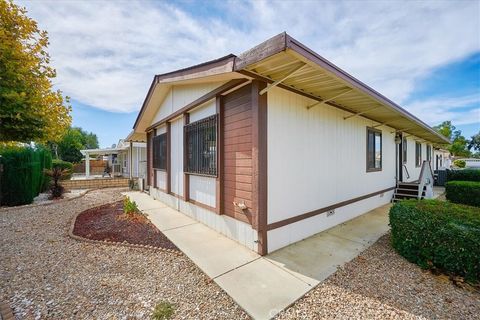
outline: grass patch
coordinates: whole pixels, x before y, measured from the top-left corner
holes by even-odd
[[[174,307],[171,303],[163,301],[158,303],[155,307],[152,315],[152,319],[157,320],[165,320],[169,319],[173,316],[175,309],[174,311]]]

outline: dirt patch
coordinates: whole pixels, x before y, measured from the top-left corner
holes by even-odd
[[[86,210],[79,214],[76,219],[73,231],[75,235],[94,240],[104,240],[116,242],[126,242],[132,244],[148,245],[161,248],[177,250],[179,249],[143,215],[137,214],[130,216],[125,215],[123,211],[123,201],[118,201],[113,203],[104,205]]]

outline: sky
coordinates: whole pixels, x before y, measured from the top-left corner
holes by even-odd
[[[284,31],[349,73],[380,92],[432,126],[449,119],[467,138],[480,130],[480,1],[264,1],[260,0],[188,1],[25,1],[15,1],[28,9],[28,14],[49,34],[51,63],[58,72],[53,86],[71,98],[73,125],[98,134],[101,148],[110,146],[130,133],[154,75],[176,70],[232,53],[237,55],[271,37]]]

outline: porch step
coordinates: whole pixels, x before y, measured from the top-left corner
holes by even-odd
[[[392,202],[396,202],[401,200],[410,199],[417,199],[418,195],[419,183],[413,182],[407,183],[403,182],[399,182],[401,183],[398,183],[392,198]],[[423,199],[425,196],[426,192],[426,188],[424,185],[420,198]]]

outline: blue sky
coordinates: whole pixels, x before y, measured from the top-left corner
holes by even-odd
[[[175,1],[171,2],[131,1],[18,1],[49,35],[51,63],[58,70],[54,86],[72,98],[73,124],[98,134],[101,147],[110,146],[129,133],[154,75],[174,70],[232,53],[237,54],[283,31],[287,32],[351,74],[376,89],[432,126],[449,119],[468,137],[480,130],[480,1],[294,1]]]

